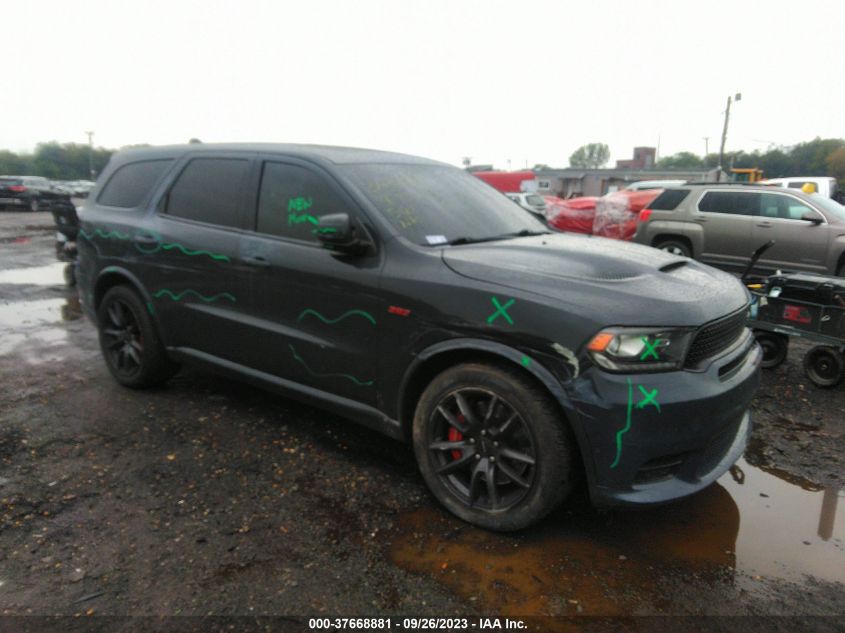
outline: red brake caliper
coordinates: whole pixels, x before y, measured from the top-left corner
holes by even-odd
[[[447,438],[451,442],[459,441],[463,439],[463,435],[454,427],[449,427]],[[453,460],[457,460],[461,458],[463,452],[455,448],[451,453]],[[459,422],[463,423],[465,419],[462,414],[458,414],[457,419]]]

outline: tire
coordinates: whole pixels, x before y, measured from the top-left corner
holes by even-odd
[[[841,382],[845,373],[845,359],[839,349],[831,346],[817,345],[806,354],[803,362],[805,373],[810,380],[817,386],[823,388],[832,388]]]
[[[126,387],[139,389],[162,384],[175,374],[179,367],[168,358],[165,350],[156,332],[151,318],[137,293],[128,286],[120,285],[109,289],[97,310],[97,318],[100,347],[108,369],[116,380]]]
[[[413,444],[420,471],[433,495],[448,510],[460,518],[477,526],[496,531],[511,531],[525,528],[537,522],[561,503],[572,489],[575,443],[558,408],[548,395],[517,370],[490,364],[466,363],[451,368],[438,375],[423,392],[416,409],[413,424]]]
[[[767,369],[773,368],[783,363],[787,356],[788,351],[789,337],[785,335],[781,334],[757,330],[753,333],[763,352],[763,358],[760,366]]]
[[[664,239],[654,244],[655,248],[666,251],[677,256],[690,257],[692,256],[691,250],[687,243],[678,239]]]

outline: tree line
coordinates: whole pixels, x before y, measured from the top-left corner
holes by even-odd
[[[722,163],[723,169],[727,171],[732,168],[757,168],[762,169],[766,178],[773,178],[795,176],[834,176],[845,188],[845,139],[824,139],[818,138],[791,146],[779,146],[771,147],[765,151],[756,150],[752,152],[742,150],[725,153]],[[703,157],[691,152],[683,151],[673,155],[660,158],[655,165],[660,169],[710,169],[719,166],[719,153],[709,153]],[[570,166],[581,168],[601,168],[608,162],[610,155],[607,145],[600,143],[591,143],[577,149],[570,157]]]

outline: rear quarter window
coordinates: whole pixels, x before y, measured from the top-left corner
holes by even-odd
[[[648,207],[653,210],[661,210],[670,211],[675,210],[678,206],[689,194],[689,190],[677,190],[667,189],[656,198]]]
[[[144,201],[159,178],[173,161],[169,159],[161,159],[131,163],[118,168],[111,176],[98,197],[97,201],[100,205],[124,208],[136,208]]]

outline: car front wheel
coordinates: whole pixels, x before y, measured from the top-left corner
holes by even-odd
[[[532,525],[551,511],[567,497],[572,485],[573,441],[556,405],[544,391],[517,370],[490,364],[467,363],[450,368],[436,377],[422,394],[415,414],[413,430],[414,450],[423,477],[437,500],[460,518],[478,526],[499,531],[517,530]]]
[[[119,383],[130,388],[141,388],[153,386],[164,382],[178,370],[178,366],[168,358],[148,313],[136,292],[127,286],[122,285],[111,288],[105,295],[97,311],[99,342],[107,367]]]

